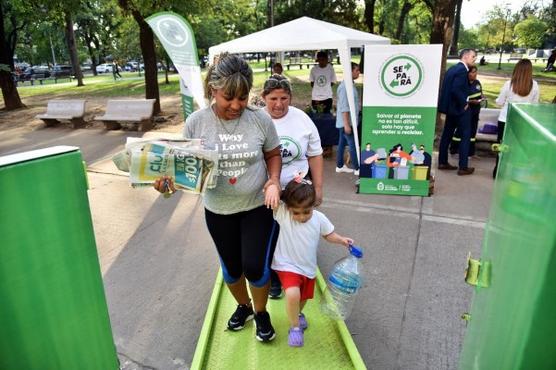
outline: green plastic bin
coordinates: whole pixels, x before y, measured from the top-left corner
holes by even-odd
[[[470,318],[460,359],[460,369],[495,369],[552,370],[556,369],[556,174],[556,105],[540,104],[518,104],[510,106],[501,153],[497,177],[494,187],[492,204],[483,242],[481,266],[478,277],[479,284],[476,289],[470,313]]]
[[[113,341],[94,236],[87,194],[87,180],[79,148],[63,146],[0,157],[0,298],[0,370],[114,370],[119,368],[116,350]]]

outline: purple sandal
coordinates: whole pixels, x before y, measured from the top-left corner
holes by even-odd
[[[304,339],[303,330],[299,328],[295,327],[294,328],[290,328],[288,338],[288,342],[289,346],[294,347],[302,347],[304,344]]]
[[[306,330],[308,326],[308,324],[304,314],[302,313],[300,313],[299,316],[299,328],[303,330]]]

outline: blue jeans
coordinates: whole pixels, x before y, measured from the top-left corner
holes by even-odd
[[[349,146],[349,151],[353,170],[359,170],[359,165],[356,150],[354,137],[353,133],[351,134],[345,134],[344,129],[339,127],[339,139],[337,151],[337,167],[340,168],[344,166],[344,159],[343,157],[345,145]]]

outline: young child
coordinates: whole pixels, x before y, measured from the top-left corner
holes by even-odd
[[[274,217],[281,227],[271,268],[276,271],[285,291],[287,316],[290,322],[290,328],[288,338],[288,344],[293,347],[301,347],[304,343],[303,331],[308,325],[305,317],[302,312],[307,300],[313,298],[317,265],[317,252],[320,236],[324,237],[328,242],[342,245],[346,247],[353,243],[352,239],[340,235],[334,232],[334,227],[324,214],[313,209],[316,197],[314,188],[310,182],[303,179],[298,175],[285,187],[280,205],[274,210]]]

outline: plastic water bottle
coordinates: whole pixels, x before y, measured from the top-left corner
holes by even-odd
[[[358,246],[350,245],[349,250],[350,254],[336,262],[327,278],[327,289],[324,293],[321,303],[321,310],[327,315],[335,319],[347,319],[351,313],[357,295],[359,290],[362,285],[362,279],[360,259],[363,255],[362,251]]]

